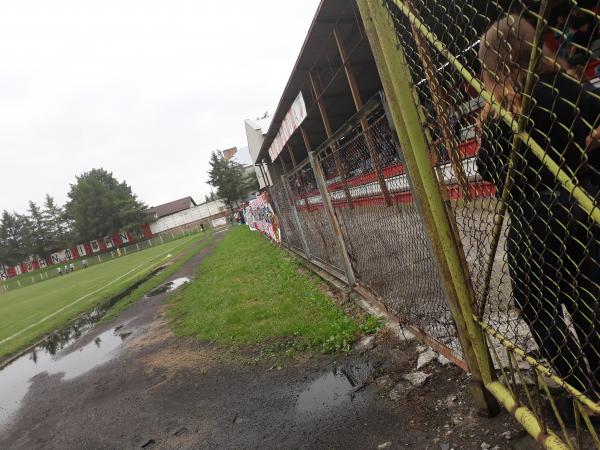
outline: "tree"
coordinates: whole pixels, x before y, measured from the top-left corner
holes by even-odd
[[[22,227],[23,223],[16,214],[12,214],[5,210],[0,219],[0,263],[10,265],[14,265],[23,261],[27,255],[27,250],[24,246],[23,231]]]
[[[217,188],[217,195],[227,203],[232,212],[234,205],[244,198],[249,191],[254,182],[243,173],[243,167],[238,163],[232,160],[225,160],[219,151],[213,151],[211,155],[209,175],[209,184]]]
[[[246,174],[243,181],[243,186],[244,190],[246,193],[258,191],[260,188],[259,182],[255,171],[253,171]]]
[[[32,254],[43,255],[50,247],[50,233],[49,224],[46,216],[39,206],[34,201],[29,201],[29,226],[31,233],[31,238]]]
[[[47,241],[48,249],[54,250],[65,246],[67,242],[67,229],[65,225],[66,217],[64,208],[56,204],[52,196],[47,193],[44,202],[44,209],[42,213],[45,224],[47,235]]]
[[[214,201],[218,199],[218,196],[213,192],[212,191],[209,195],[205,195],[205,201],[206,203]]]
[[[36,254],[36,250],[34,233],[32,221],[29,216],[13,213],[16,220],[16,225],[20,240],[20,250],[21,262],[29,257]]]
[[[139,201],[131,189],[124,181],[120,182],[109,172],[99,167],[76,177],[76,183],[72,185],[68,194],[69,200],[66,205],[67,217],[72,221],[74,230],[80,239],[88,240],[103,236],[110,235],[120,230],[134,228],[147,220],[147,206]]]

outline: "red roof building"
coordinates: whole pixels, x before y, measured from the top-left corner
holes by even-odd
[[[149,212],[155,220],[164,217],[198,206],[191,196],[186,197],[156,206],[150,208]]]

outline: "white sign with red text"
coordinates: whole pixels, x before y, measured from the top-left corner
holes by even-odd
[[[299,93],[286,114],[281,124],[278,132],[269,148],[269,154],[273,162],[276,159],[294,132],[301,124],[307,115],[306,106],[303,97],[302,92]]]

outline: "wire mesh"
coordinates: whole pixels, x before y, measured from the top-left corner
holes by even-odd
[[[599,65],[598,4],[590,2],[533,2],[386,0],[386,5],[413,81],[414,99],[422,115],[422,127],[456,226],[471,276],[480,323],[488,335],[491,352],[503,381],[510,387],[517,401],[534,411],[545,429],[545,415],[552,413],[565,441],[580,448],[600,444],[589,419],[600,414],[600,257],[598,207],[600,181],[598,139],[600,107],[597,73]],[[551,395],[549,378],[561,387],[558,394]],[[565,429],[574,425],[576,437]]]
[[[450,350],[455,356],[460,357],[461,351],[451,313],[445,301],[436,264],[432,256],[426,234],[411,193],[409,180],[401,161],[399,150],[383,109],[381,107],[354,127],[333,145],[318,156],[325,175],[329,195],[338,219],[357,281],[377,295],[386,306],[405,322],[417,328]]]
[[[286,177],[289,188],[290,199],[293,206],[296,210],[298,219],[300,224],[310,258],[332,268],[340,273],[344,273],[340,249],[330,223],[323,206],[323,200],[319,192],[314,173],[309,163],[305,162],[298,167],[295,171]]]
[[[289,198],[284,181],[279,181],[270,186],[270,191],[271,197],[274,203],[276,212],[280,221],[280,227],[282,234],[282,242],[289,247],[300,253],[304,253],[304,249],[300,232],[293,210],[293,206]]]

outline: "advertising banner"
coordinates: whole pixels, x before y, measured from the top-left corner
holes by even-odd
[[[288,111],[281,124],[278,132],[270,146],[268,151],[272,161],[276,159],[294,132],[301,124],[307,116],[306,106],[303,97],[301,90]]]

